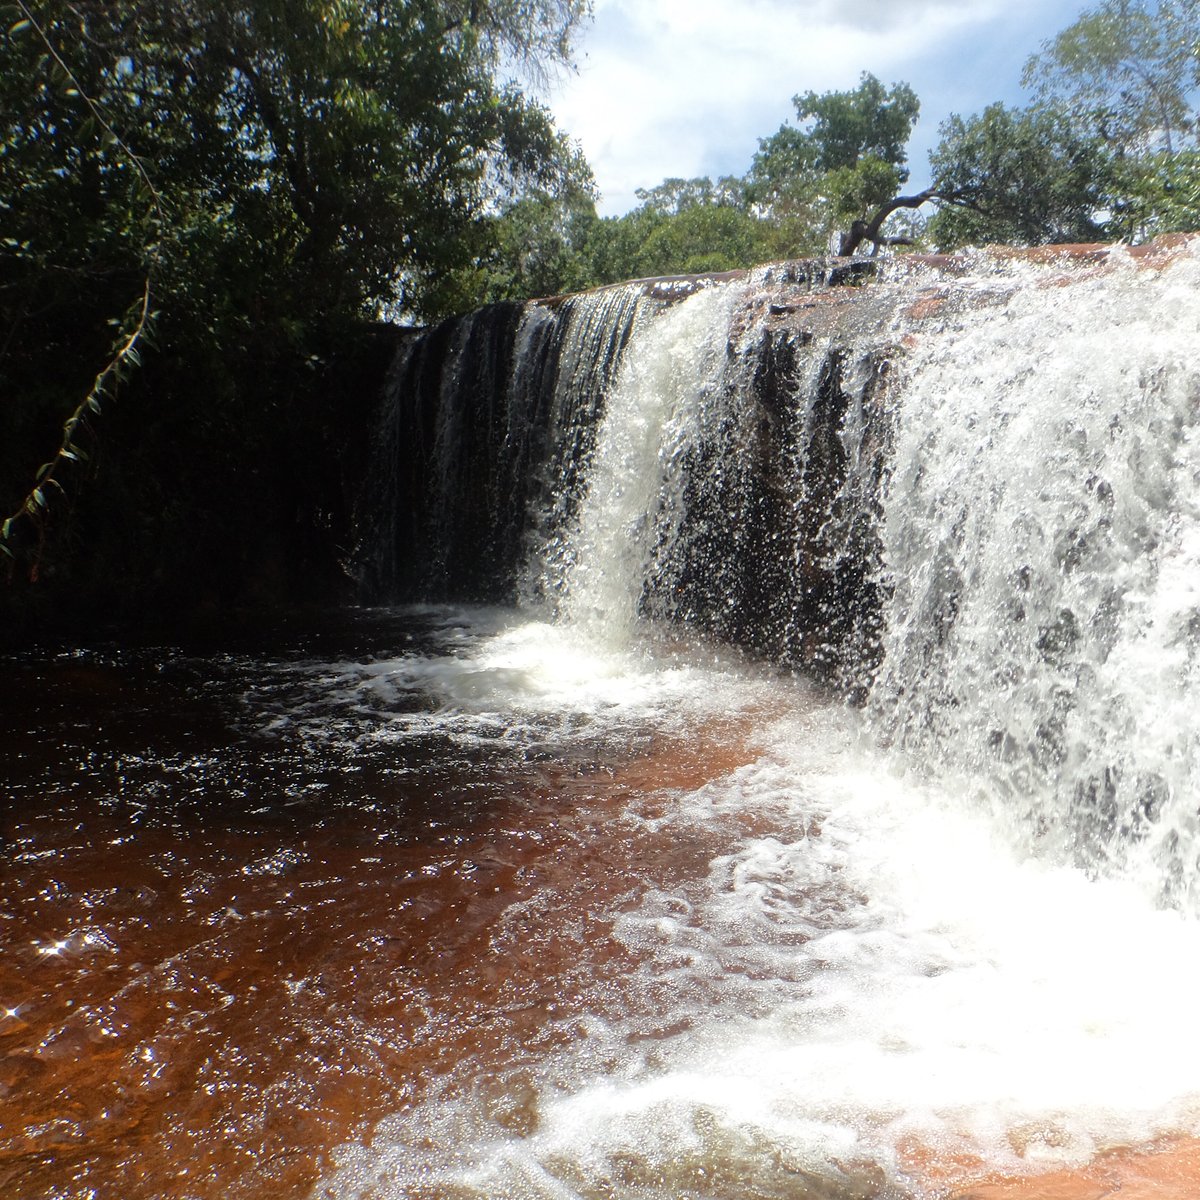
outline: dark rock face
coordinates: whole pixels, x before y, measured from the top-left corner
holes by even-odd
[[[500,304],[412,335],[395,359],[386,385],[374,459],[360,498],[357,572],[366,598],[374,601],[421,600],[504,601],[515,597],[518,570],[533,539],[551,540],[570,524],[578,504],[604,401],[642,305],[654,304],[640,289],[607,289],[605,293],[530,305]]]
[[[758,298],[758,312],[745,318],[754,335],[737,352],[745,361],[732,374],[722,418],[692,450],[678,533],[669,558],[647,582],[642,604],[649,614],[682,622],[779,663],[802,667],[860,697],[878,659],[880,556],[876,528],[888,440],[887,385],[895,348],[884,338],[861,343],[838,338],[842,304],[815,304],[794,296],[787,299]]]
[[[802,667],[856,698],[864,697],[879,664],[882,611],[889,584],[877,535],[891,443],[890,386],[909,346],[961,306],[994,304],[1007,287],[955,289],[967,260],[937,255],[898,260],[783,263],[748,273],[642,281],[581,295],[487,309],[409,337],[393,365],[374,464],[360,505],[358,573],[369,600],[555,601],[554,586],[527,565],[540,553],[570,567],[574,524],[587,491],[598,429],[630,339],[671,305],[705,287],[738,288],[725,338],[725,362],[695,401],[702,411],[687,442],[673,451],[677,483],[646,516],[652,527],[639,606],[647,617],[681,624],[782,664]],[[1087,246],[996,254],[1064,266],[1048,287],[1100,268],[1110,248]],[[1151,268],[1173,253],[1174,243],[1139,249],[1137,259]]]
[[[676,622],[784,664],[801,665],[854,691],[872,666],[878,616],[878,549],[873,530],[886,444],[886,387],[893,346],[877,334],[883,311],[864,315],[873,335],[864,342],[848,336],[848,316],[864,308],[862,289],[829,288],[830,272],[792,265],[746,293],[735,309],[719,383],[692,440],[682,449],[682,490],[669,510],[647,515],[658,527],[643,583],[640,609],[651,618]],[[573,523],[583,498],[605,403],[634,330],[710,279],[649,282],[526,306],[499,305],[409,336],[392,366],[373,466],[360,504],[359,574],[367,597],[376,601],[456,599],[491,602],[540,597],[536,573],[522,570],[538,549],[569,563]]]

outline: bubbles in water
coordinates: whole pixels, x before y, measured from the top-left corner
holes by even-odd
[[[1200,1044],[1189,1009],[1200,982],[1200,931],[1189,913],[1197,863],[1193,681],[1200,546],[1195,341],[1200,265],[1187,255],[1160,275],[1127,264],[1072,281],[1067,304],[1054,269],[981,266],[931,316],[896,318],[893,341],[910,345],[872,420],[887,420],[891,454],[875,496],[881,443],[868,444],[862,412],[872,376],[864,354],[839,382],[836,500],[844,549],[879,502],[883,658],[864,721],[835,705],[764,723],[751,762],[714,771],[707,783],[632,800],[614,819],[642,855],[626,888],[588,911],[562,911],[563,927],[592,929],[579,944],[597,978],[571,976],[573,1003],[547,1019],[544,1040],[491,1088],[486,1065],[466,1060],[451,1066],[430,1097],[378,1127],[370,1148],[346,1147],[325,1185],[340,1200],[353,1196],[669,1197],[897,1196],[927,1192],[930,1162],[974,1161],[1021,1173],[1048,1162],[1083,1163],[1103,1147],[1200,1129]],[[702,423],[727,404],[735,289],[712,289],[644,329],[610,397],[576,518],[549,562],[574,624],[511,624],[448,658],[416,658],[348,670],[339,686],[388,708],[416,691],[438,697],[436,709],[396,719],[521,738],[571,739],[582,728],[699,721],[725,707],[779,709],[718,664],[642,656],[639,614],[680,500],[678,465],[696,447]],[[628,962],[616,994],[598,962]],[[530,903],[551,912],[562,898],[545,891]]]
[[[958,772],[1032,838],[1088,867],[1125,866],[1155,892],[1187,905],[1197,865],[1195,826],[1197,762],[1193,707],[1200,502],[1197,430],[1200,371],[1193,353],[1200,263],[1188,256],[1163,274],[1129,266],[1070,283],[1068,300],[1037,271],[1016,272],[986,306],[966,305],[916,347],[906,367],[894,415],[895,439],[882,531],[891,602],[882,670],[870,703],[873,724],[931,771]]]

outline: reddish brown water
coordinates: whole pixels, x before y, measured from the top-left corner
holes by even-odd
[[[483,1063],[500,1123],[516,1130],[536,1120],[523,1067],[555,1044],[578,1036],[573,1020],[617,1002],[628,956],[607,934],[612,912],[650,880],[663,886],[702,867],[715,847],[656,837],[619,818],[631,804],[651,815],[656,794],[693,788],[746,759],[744,721],[642,742],[636,750],[583,744],[571,762],[461,753],[431,744],[397,761],[251,736],[238,729],[245,663],[153,652],[32,658],[9,666],[5,694],[5,871],[0,898],[0,1194],[9,1197],[243,1197],[307,1195],[327,1167],[332,1147],[366,1136],[379,1118],[412,1105],[436,1079],[452,1078],[465,1059]]]
[[[0,882],[0,1196],[17,1200],[227,1200],[364,1194],[446,1200],[479,1192],[379,1175],[373,1192],[333,1182],[345,1145],[373,1147],[391,1118],[466,1097],[517,1141],[539,1129],[548,1062],[564,1051],[584,1055],[598,1023],[620,1024],[623,1040],[647,1052],[685,1032],[666,969],[657,983],[630,986],[640,955],[613,927],[650,892],[685,896],[735,834],[774,836],[769,814],[731,813],[719,826],[658,821],[675,800],[757,757],[756,729],[772,711],[746,708],[684,727],[649,724],[558,741],[469,743],[436,734],[379,743],[358,736],[375,718],[334,705],[312,708],[288,664],[315,652],[333,658],[420,644],[424,632],[378,618],[268,657],[159,650],[28,655],[3,667],[3,878]],[[778,1159],[774,1152],[682,1155],[670,1179],[631,1160],[604,1181],[575,1181],[577,1196],[662,1194],[727,1198],[955,1196],[977,1200],[1091,1200],[1114,1194],[1169,1200],[1200,1194],[1200,1158],[1190,1142],[1103,1156],[1085,1170],[1010,1179],[976,1158],[947,1156],[917,1142],[901,1149],[903,1185],[870,1162],[840,1161],[836,1186]],[[817,901],[832,928],[861,898],[834,890]],[[306,722],[270,722],[306,704]],[[716,991],[688,1002],[715,1007],[728,1002]],[[314,738],[317,725],[341,731],[336,738]]]

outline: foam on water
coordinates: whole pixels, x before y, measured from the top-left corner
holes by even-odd
[[[1193,252],[1160,273],[1125,263],[1061,289],[1035,271],[1000,274],[992,302],[951,313],[912,353],[895,413],[895,444],[881,530],[892,592],[881,673],[871,696],[871,717],[878,734],[939,774],[969,776],[1001,820],[1085,866],[1135,874],[1149,890],[1190,908],[1200,865],[1196,844],[1200,778],[1195,718],[1200,522],[1200,368],[1194,352],[1200,325],[1200,263]]]
[[[276,731],[296,725],[314,742],[343,737],[357,743],[404,742],[435,735],[465,744],[505,746],[520,753],[535,745],[562,749],[566,741],[644,735],[648,730],[679,733],[716,717],[728,719],[770,703],[772,671],[748,663],[736,653],[671,644],[665,634],[653,643],[615,645],[580,627],[551,623],[508,609],[411,610],[434,622],[433,646],[389,658],[331,663],[305,663],[284,674],[280,697],[271,701],[261,688],[250,700],[255,711],[273,713],[266,727]]]
[[[1171,1132],[1200,1134],[1200,925],[1192,914],[1197,868],[1195,677],[1200,598],[1200,303],[1200,261],[1187,254],[1161,275],[1121,264],[1062,291],[1044,269],[983,267],[936,323],[922,326],[894,394],[894,444],[880,527],[887,602],[883,663],[865,714],[815,700],[812,691],[681,654],[661,659],[639,646],[636,613],[669,464],[727,338],[733,293],[703,293],[657,321],[626,353],[562,575],[575,625],[514,622],[455,655],[358,666],[329,681],[388,704],[416,689],[438,698],[422,721],[480,720],[569,738],[581,719],[687,729],[722,711],[793,710],[762,725],[747,764],[620,816],[650,839],[706,846],[700,865],[683,879],[638,875],[619,904],[590,915],[633,960],[616,1005],[608,992],[557,1026],[551,1048],[526,1063],[527,1114],[518,1131],[497,1116],[479,1063],[454,1063],[427,1099],[379,1126],[370,1145],[345,1146],[318,1194],[337,1197],[752,1197],[929,1195],[921,1166],[942,1155],[1020,1172]]]
[[[669,840],[700,824],[725,843],[703,872],[676,889],[647,888],[634,908],[608,914],[616,938],[638,956],[636,973],[622,982],[629,1018],[589,1021],[535,1068],[536,1124],[516,1137],[496,1122],[466,1063],[451,1075],[448,1091],[378,1129],[372,1148],[345,1147],[328,1185],[336,1197],[424,1194],[487,1197],[906,1195],[910,1150],[978,1155],[997,1167],[1019,1170],[1051,1162],[1081,1163],[1105,1145],[1139,1142],[1165,1130],[1200,1132],[1200,1037],[1191,1014],[1200,979],[1200,927],[1177,912],[1155,908],[1136,887],[1028,857],[983,814],[966,813],[943,794],[900,781],[846,726],[845,712],[820,710],[774,726],[770,753],[655,814],[655,834]],[[753,836],[737,832],[747,811],[759,822]]]

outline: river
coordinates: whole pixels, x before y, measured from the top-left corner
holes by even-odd
[[[1163,266],[1115,257],[1105,268],[981,261],[953,277],[883,279],[863,305],[760,294],[764,279],[725,283],[651,313],[634,292],[554,315],[505,311],[515,379],[569,368],[568,390],[507,390],[487,420],[504,471],[484,469],[482,419],[438,376],[423,488],[434,504],[417,529],[411,479],[394,463],[379,483],[377,572],[399,578],[429,548],[429,587],[487,573],[490,544],[515,606],[383,605],[176,641],[33,648],[1,665],[0,1191],[21,1200],[402,1200],[906,1200],[1195,1195],[1200,1184],[1200,1073],[1196,681],[1200,612],[1200,258],[1185,249]],[[478,319],[437,335],[461,365],[474,338],[500,336]],[[834,304],[859,317],[797,334],[779,323]],[[522,368],[557,319],[569,322],[554,355]],[[579,368],[583,330],[609,357],[602,371]],[[380,444],[400,456],[413,408]],[[550,394],[535,421],[520,404]],[[609,388],[603,406],[577,380]]]

